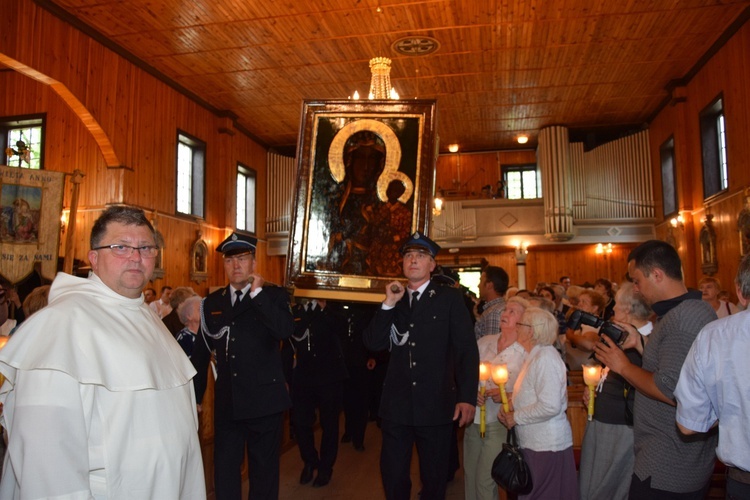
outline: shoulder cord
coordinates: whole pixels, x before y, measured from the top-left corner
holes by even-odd
[[[405,333],[400,333],[396,327],[395,324],[391,324],[390,335],[390,344],[389,351],[391,351],[394,344],[397,346],[403,346],[407,341],[409,337],[409,331],[403,332]]]
[[[217,340],[221,338],[224,334],[229,332],[230,328],[229,326],[225,326],[219,329],[218,333],[214,333],[210,332],[205,321],[204,305],[206,298],[203,298],[200,305],[201,326],[205,335],[213,339]]]
[[[294,341],[299,342],[303,341],[303,340],[307,339],[307,350],[310,351],[311,349],[310,328],[309,330],[309,326],[305,331],[303,335],[299,337],[292,335],[291,337]],[[296,347],[293,342],[290,341],[294,350],[295,356],[297,351]]]
[[[224,326],[216,333],[210,332],[205,322],[204,305],[206,298],[204,298],[201,302],[200,308],[201,324],[202,329],[205,335],[215,340],[219,340],[226,334],[225,356],[228,360],[228,354],[230,334],[230,326]],[[208,351],[211,351],[210,347]]]
[[[310,334],[310,332],[309,328],[307,329],[306,329],[303,335],[298,337],[294,335],[291,336],[291,338],[298,342],[300,342],[308,338]]]

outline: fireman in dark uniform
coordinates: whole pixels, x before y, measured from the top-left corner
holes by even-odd
[[[338,451],[339,421],[342,405],[344,381],[348,376],[340,342],[340,338],[347,327],[346,320],[333,304],[328,304],[326,300],[317,299],[294,307],[295,332],[289,342],[295,353],[291,384],[293,405],[292,420],[296,438],[304,465],[300,478],[300,484],[306,484],[313,480],[313,471],[317,468],[317,475],[313,482],[313,487],[322,487],[329,483]],[[319,452],[315,447],[313,427],[317,409],[322,432]]]
[[[211,357],[210,350],[215,352],[218,376],[215,387],[215,402],[214,482],[217,500],[239,500],[241,496],[241,466],[246,451],[249,459],[250,499],[278,499],[279,485],[279,457],[282,434],[282,413],[292,405],[285,383],[280,352],[280,342],[292,336],[294,325],[288,295],[284,289],[266,283],[256,271],[255,250],[257,239],[249,236],[234,233],[216,248],[222,254],[229,285],[209,295],[202,304],[202,335],[196,340],[192,360],[196,368],[195,387],[197,401],[201,401],[206,387],[207,368]]]
[[[407,287],[396,281],[386,285],[386,298],[362,337],[370,350],[391,349],[391,354],[380,406],[383,440],[380,463],[386,498],[390,500],[407,500],[411,493],[410,466],[413,444],[417,447],[422,485],[422,500],[444,500],[449,472],[449,459],[453,422],[463,426],[472,422],[475,412],[479,359],[470,316],[459,289],[431,283],[430,276],[436,265],[434,258],[440,247],[418,231],[402,246],[404,276],[407,280]]]

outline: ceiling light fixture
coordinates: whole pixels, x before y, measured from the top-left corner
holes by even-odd
[[[527,135],[519,135],[517,138],[517,142],[520,144],[525,144],[528,142],[529,138]]]
[[[399,94],[396,91],[391,85],[390,79],[391,59],[384,57],[376,57],[370,60],[371,78],[370,90],[368,95],[368,99],[389,99],[396,100],[400,98]],[[355,100],[359,100],[359,93],[355,90],[351,99]]]
[[[459,145],[457,144],[449,144],[448,147],[449,152],[453,153],[457,153],[459,150]]]

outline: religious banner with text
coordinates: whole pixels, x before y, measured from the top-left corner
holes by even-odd
[[[42,275],[49,279],[54,278],[57,268],[60,232],[60,223],[65,177],[65,173],[14,167],[0,166],[0,274],[13,284],[18,283],[32,273],[36,262],[40,262]]]

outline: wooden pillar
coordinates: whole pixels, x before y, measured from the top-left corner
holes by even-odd
[[[63,272],[72,274],[74,259],[74,244],[76,228],[77,209],[79,198],[79,189],[84,175],[80,170],[76,169],[71,176],[72,189],[70,210],[68,222],[68,230],[65,245],[65,254],[63,264]]]

